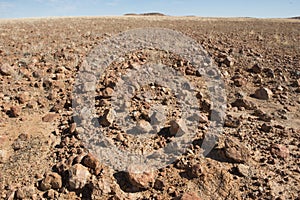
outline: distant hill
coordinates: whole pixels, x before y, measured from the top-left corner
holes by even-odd
[[[142,14],[130,13],[124,15],[126,16],[165,16],[167,15],[157,12],[151,12],[149,13],[140,13]]]
[[[298,17],[291,17],[291,19],[300,19],[300,16],[296,16]]]

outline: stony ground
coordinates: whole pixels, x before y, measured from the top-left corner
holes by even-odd
[[[296,19],[228,19],[185,17],[141,17],[128,16],[122,17],[0,20],[0,195],[0,199],[178,199],[185,200],[210,199],[300,199],[300,74],[300,22]],[[200,74],[187,62],[167,52],[158,52],[154,50],[133,52],[125,56],[122,62],[113,63],[107,76],[100,80],[97,89],[96,109],[101,127],[116,147],[128,150],[156,150],[162,148],[171,140],[180,116],[177,112],[176,100],[167,89],[156,85],[149,85],[137,92],[131,103],[131,116],[142,128],[147,129],[150,115],[147,111],[151,105],[162,103],[168,107],[168,120],[173,120],[174,124],[166,125],[164,133],[158,133],[141,144],[134,136],[124,133],[110,116],[110,99],[117,81],[118,74],[154,59],[182,72],[191,82],[195,82],[201,115],[201,122],[193,140],[190,149],[173,163],[160,169],[140,173],[117,171],[99,160],[87,149],[80,136],[81,128],[77,127],[72,106],[73,97],[72,92],[76,76],[89,52],[103,40],[123,31],[142,27],[162,27],[179,31],[191,37],[203,46],[218,67],[225,84],[227,96],[227,108],[223,133],[214,149],[205,158],[201,156],[201,145],[209,123],[211,99],[205,94],[205,88]],[[143,91],[150,91],[156,98],[144,99]]]

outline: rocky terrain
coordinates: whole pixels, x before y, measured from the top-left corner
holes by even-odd
[[[172,199],[176,200],[233,199],[300,199],[300,31],[300,21],[295,19],[232,19],[154,16],[125,17],[20,19],[16,20],[0,20],[0,195],[0,199],[127,199]],[[167,109],[167,119],[170,123],[165,125],[164,129],[143,141],[139,141],[134,135],[124,133],[111,116],[111,98],[121,74],[140,67],[153,60],[158,61],[180,72],[195,85],[201,117],[190,148],[169,165],[159,169],[138,173],[134,171],[119,171],[102,162],[88,149],[81,136],[82,128],[78,126],[72,103],[76,102],[73,93],[73,88],[78,71],[82,68],[89,53],[103,41],[123,31],[146,27],[160,27],[179,31],[197,41],[208,53],[219,70],[225,84],[227,105],[223,131],[216,145],[207,157],[203,157],[201,147],[210,123],[211,102],[202,76],[189,62],[169,52],[152,49],[130,52],[122,59],[113,63],[99,80],[95,90],[97,94],[95,106],[100,127],[116,147],[131,151],[152,151],[161,149],[174,138],[174,134],[181,125],[177,123],[180,118],[176,98],[168,88],[153,84],[147,85],[135,94],[130,103],[130,116],[144,131],[149,125],[149,108],[155,104],[164,104]],[[144,94],[148,90],[155,98],[147,99]]]

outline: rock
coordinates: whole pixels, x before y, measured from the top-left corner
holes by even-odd
[[[273,144],[271,147],[271,152],[272,154],[277,156],[278,157],[283,159],[287,159],[289,156],[289,150],[286,146],[279,144]]]
[[[58,173],[52,172],[45,174],[45,177],[40,184],[40,189],[44,191],[49,190],[52,188],[53,189],[58,189],[62,187],[62,180],[61,176]]]
[[[32,198],[34,194],[35,190],[34,186],[25,186],[21,188],[20,188],[16,191],[15,196],[18,199],[32,199]]]
[[[234,65],[234,61],[233,58],[229,57],[231,56],[226,56],[223,62],[227,67],[232,67]]]
[[[258,99],[264,100],[268,100],[272,97],[273,93],[270,89],[263,87],[258,89],[257,89],[254,94],[254,98],[255,97]]]
[[[181,196],[180,200],[202,200],[197,194],[193,192],[188,192],[190,193],[185,193]]]
[[[133,167],[129,169],[127,175],[129,180],[132,185],[139,188],[146,189],[150,187],[152,187],[155,182],[156,173],[152,170],[145,171],[145,169],[143,169],[139,171],[140,167],[140,166],[134,168]]]
[[[12,106],[11,108],[10,106],[10,116],[12,117],[16,117],[20,116],[21,110],[20,108],[16,106]]]
[[[137,123],[137,128],[141,131],[145,133],[147,133],[151,132],[152,128],[153,129],[151,125],[148,121],[144,120],[139,120]]]
[[[200,164],[197,164],[193,165],[189,168],[187,173],[190,178],[196,178],[200,177],[203,173],[203,170]]]
[[[7,63],[4,63],[0,68],[0,72],[2,75],[9,76],[13,74],[14,70],[12,66]]]
[[[7,150],[3,149],[0,149],[0,163],[6,163],[7,162],[9,158],[9,154],[8,154]]]
[[[187,128],[185,124],[184,124],[182,120],[177,120],[179,121],[172,120],[171,122],[170,120],[170,124],[169,131],[171,136],[178,136],[182,135],[187,132]]]
[[[234,79],[234,85],[238,87],[240,87],[246,85],[246,80],[243,78],[238,78]]]
[[[52,189],[51,189],[47,191],[46,196],[50,199],[58,199],[58,192]]]
[[[154,185],[154,189],[158,190],[163,191],[164,187],[165,187],[165,182],[163,180],[157,179],[156,178]]]
[[[106,127],[110,126],[113,122],[115,118],[115,114],[114,110],[110,109],[106,109],[104,112],[104,115],[103,116],[99,118],[99,122],[102,126]]]
[[[238,164],[237,167],[238,172],[241,176],[248,177],[250,176],[250,167],[246,165],[242,164]]]
[[[23,104],[28,102],[30,99],[29,92],[24,92],[17,97],[17,98],[19,102],[19,103]]]
[[[89,153],[88,155],[87,153],[87,155],[83,157],[82,162],[83,165],[87,167],[95,170],[99,165],[99,162],[96,157]]]
[[[250,153],[249,150],[241,143],[236,139],[230,138],[226,138],[225,141],[225,148],[224,146],[225,155],[230,161],[238,163],[244,163],[248,161],[250,156],[249,157]]]
[[[237,100],[233,102],[232,105],[234,107],[242,108],[242,107],[248,110],[251,110],[256,108],[257,107],[253,102],[242,98],[243,99],[238,98],[240,99],[235,99]]]
[[[262,66],[261,68],[259,64],[254,64],[252,68],[251,67],[251,71],[257,74],[261,73],[262,71]]]
[[[69,130],[71,134],[75,132],[76,130],[77,124],[76,123],[72,123],[69,128]]]
[[[103,90],[102,95],[105,97],[111,97],[113,95],[114,91],[111,87],[107,87]]]
[[[265,132],[269,133],[272,129],[272,126],[268,125],[265,123],[261,126],[261,130],[264,132]]]
[[[230,115],[227,115],[226,119],[225,117],[224,126],[227,127],[234,128],[238,128],[240,126],[241,122],[239,119],[237,119]]]
[[[52,122],[58,118],[59,116],[59,114],[55,113],[48,113],[50,114],[46,114],[46,115],[42,117],[42,121],[45,122]]]
[[[89,169],[85,167],[80,164],[75,164],[75,165],[71,167],[68,171],[69,175],[68,185],[70,190],[75,190],[83,188],[88,182],[91,176],[91,175],[88,170]]]

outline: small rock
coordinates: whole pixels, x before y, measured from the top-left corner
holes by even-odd
[[[13,74],[14,70],[12,66],[7,63],[4,63],[0,68],[0,72],[2,75],[9,76]]]
[[[16,191],[15,195],[17,199],[31,199],[34,194],[35,190],[36,189],[32,186],[27,186],[20,188]]]
[[[52,172],[46,174],[44,179],[42,181],[40,185],[41,190],[45,191],[51,189],[51,188],[54,189],[58,189],[62,187],[62,180],[61,176],[58,173]]]
[[[225,138],[225,156],[231,160],[231,161],[239,163],[244,163],[248,161],[249,159],[250,152],[249,151],[245,146],[236,139]]]
[[[180,200],[202,200],[197,194],[193,192],[188,192],[190,193],[185,193],[181,196]]]
[[[104,114],[101,118],[100,116],[99,122],[102,126],[106,127],[110,126],[113,122],[115,118],[115,114],[114,110],[110,109],[106,109],[104,112]]]
[[[264,132],[265,132],[269,133],[272,129],[272,126],[268,125],[265,123],[261,126],[261,130]]]
[[[262,71],[262,66],[261,68],[259,64],[254,64],[256,65],[253,65],[252,69],[251,67],[252,72],[256,73],[257,74],[261,73]]]
[[[99,162],[96,158],[96,157],[89,153],[88,155],[87,153],[87,155],[83,157],[82,161],[83,165],[90,168],[95,170],[98,167],[99,163]]]
[[[144,120],[139,120],[137,123],[137,128],[142,131],[146,133],[148,133],[153,129],[151,125],[148,121]]]
[[[231,104],[233,105],[231,106],[240,108],[242,107],[249,110],[256,108],[256,105],[251,101],[245,99],[241,99],[239,98]]]
[[[250,167],[246,165],[242,164],[238,164],[237,167],[238,173],[243,176],[245,177],[249,177],[250,175]]]
[[[20,116],[21,110],[20,108],[16,106],[12,106],[11,108],[10,106],[10,116],[12,117],[16,117]]]
[[[171,136],[178,136],[182,135],[187,132],[187,128],[185,124],[184,124],[182,120],[177,120],[179,121],[172,120],[171,122],[170,120],[170,124],[169,131]]]
[[[58,192],[52,189],[51,189],[47,191],[46,196],[50,199],[58,199]]]
[[[0,149],[0,163],[6,163],[8,161],[9,157],[9,155],[7,151],[3,149]]]
[[[262,87],[262,88],[257,89],[254,94],[254,98],[255,97],[258,99],[264,100],[268,100],[272,97],[273,93],[270,89]]]
[[[30,99],[29,92],[24,92],[17,97],[17,98],[19,102],[19,103],[23,104],[28,102]]]
[[[142,170],[137,172],[138,169],[139,171],[139,167],[135,167],[128,170],[128,178],[131,184],[136,187],[146,189],[150,187],[152,187],[155,182],[156,173],[152,170],[146,171]]]
[[[76,130],[77,123],[76,125],[76,123],[72,123],[69,128],[69,130],[71,134],[75,132]]]
[[[289,157],[289,150],[286,146],[279,144],[275,144],[271,146],[271,153],[279,157],[280,158],[285,159]]]
[[[102,95],[105,97],[111,97],[113,95],[114,91],[111,87],[107,87],[103,90]]]
[[[163,191],[163,190],[165,186],[165,184],[163,180],[156,179],[154,185],[154,189],[158,190]]]
[[[189,168],[188,173],[189,177],[193,178],[197,178],[201,176],[203,174],[203,170],[200,164],[194,164],[196,165],[193,165]]]
[[[59,114],[55,113],[48,113],[50,114],[46,114],[46,115],[42,117],[42,121],[45,122],[52,122],[58,118],[59,116]]]
[[[244,86],[246,84],[246,80],[243,78],[238,78],[234,79],[234,85],[238,87]]]
[[[69,187],[71,190],[75,190],[83,188],[87,183],[90,178],[91,174],[89,173],[88,168],[85,167],[80,164],[76,164],[73,166],[68,170],[69,174],[69,182],[68,180]]]
[[[233,58],[232,58],[229,56],[228,56],[224,59],[223,63],[228,67],[232,67],[234,65],[234,61]]]
[[[224,122],[224,126],[227,127],[234,128],[238,128],[240,126],[241,122],[239,119],[237,119],[230,115],[228,115],[225,120]]]

